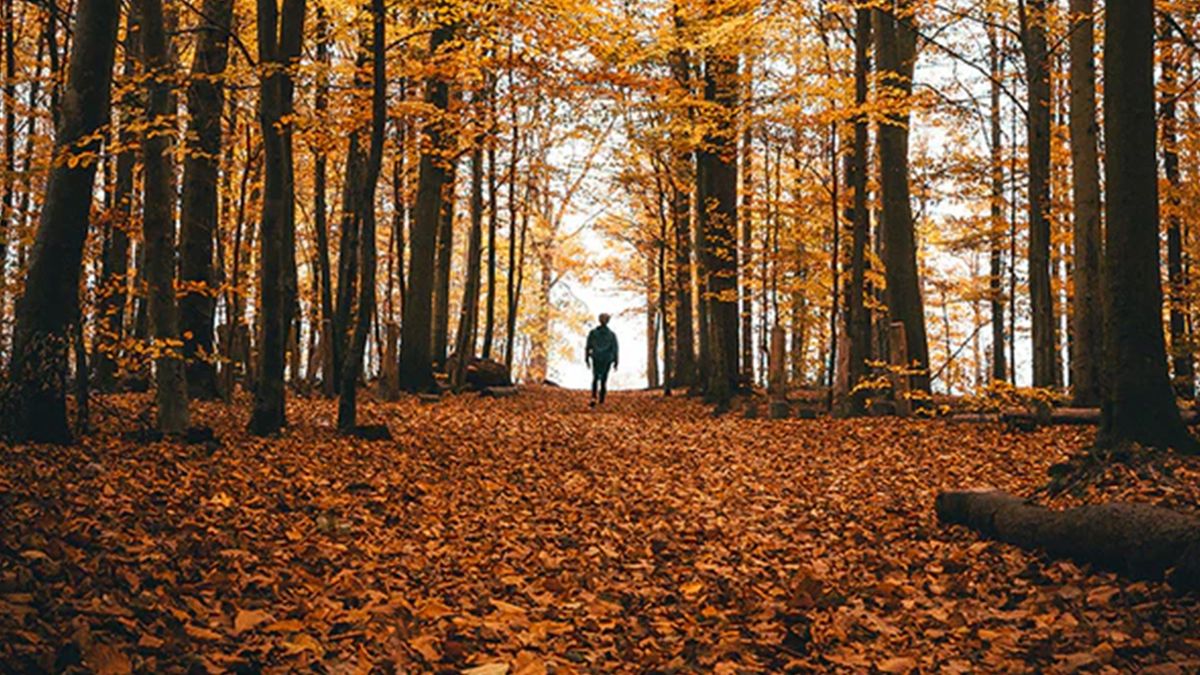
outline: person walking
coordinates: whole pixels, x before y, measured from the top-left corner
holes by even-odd
[[[610,315],[602,312],[599,316],[600,325],[590,331],[587,339],[585,361],[592,370],[593,376],[590,406],[594,407],[598,404],[603,404],[606,398],[607,388],[607,380],[610,369],[616,369],[619,361],[619,347],[616,335],[608,326]]]

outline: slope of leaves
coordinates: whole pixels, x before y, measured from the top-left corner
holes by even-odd
[[[147,400],[133,397],[103,399],[101,432],[78,448],[4,447],[0,454],[0,662],[19,670],[174,671],[282,670],[512,673],[867,670],[1110,671],[1156,666],[1161,674],[1200,668],[1199,606],[1157,584],[1128,582],[937,526],[931,506],[939,489],[985,484],[1028,495],[1045,482],[1046,469],[1088,441],[1082,430],[1050,429],[1023,435],[938,422],[713,419],[697,403],[647,394],[616,394],[607,408],[591,412],[582,393],[534,389],[507,400],[454,397],[435,403],[366,404],[362,419],[388,421],[396,442],[362,442],[335,436],[332,403],[301,400],[291,404],[292,429],[281,439],[259,440],[244,435],[246,405],[201,405],[197,416],[225,439],[221,447],[125,441]]]

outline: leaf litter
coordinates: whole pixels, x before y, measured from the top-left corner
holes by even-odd
[[[712,416],[696,401],[645,393],[618,393],[604,409],[589,410],[583,393],[533,387],[514,398],[448,397],[441,401],[363,402],[362,419],[387,422],[396,441],[369,442],[336,435],[334,401],[293,399],[288,433],[268,440],[247,436],[245,404],[198,404],[197,418],[213,427],[222,445],[128,441],[149,400],[133,395],[101,399],[99,431],[76,447],[0,447],[0,661],[15,670],[246,672],[466,672],[478,675],[609,672],[1116,672],[1137,669],[1162,675],[1200,670],[1200,606],[1161,584],[1129,581],[936,525],[931,505],[938,490],[983,485],[1033,495],[1046,483],[1047,470],[1087,446],[1090,430],[1062,427],[1017,434],[996,426],[893,419],[768,421]],[[1113,468],[1079,489],[1052,497],[1056,505],[1118,496],[1195,507],[1196,461],[1165,457]]]

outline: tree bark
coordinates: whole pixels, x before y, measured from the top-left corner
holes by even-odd
[[[990,28],[988,32],[990,68],[992,79],[990,86],[990,113],[989,117],[991,154],[990,178],[991,182],[990,207],[989,268],[989,289],[992,337],[991,342],[991,379],[993,383],[1005,382],[1008,378],[1008,366],[1006,357],[1005,312],[1003,254],[1006,230],[1004,215],[1004,177],[1001,90],[1004,66],[996,28]]]
[[[447,165],[437,154],[445,149],[449,136],[444,117],[449,107],[449,83],[445,74],[430,77],[426,82],[425,102],[437,112],[438,117],[426,122],[424,131],[431,149],[421,153],[416,203],[412,228],[409,281],[403,312],[400,378],[402,388],[409,391],[426,391],[434,386],[431,356],[431,341],[435,246],[444,200],[444,188],[448,181]],[[434,60],[454,38],[454,27],[440,24],[432,33],[429,51]]]
[[[455,159],[449,158],[442,202],[437,233],[433,307],[432,362],[435,369],[441,370],[446,362],[449,331],[450,284],[453,261],[457,171]],[[450,139],[449,143],[453,145],[454,141]]]
[[[109,121],[110,89],[120,10],[115,0],[79,0],[76,10],[75,37],[66,85],[69,94],[62,103],[55,139],[55,156],[65,161],[56,162],[49,175],[37,233],[29,261],[24,293],[18,304],[5,419],[10,434],[15,440],[69,443],[71,434],[67,417],[65,385],[70,326],[79,319],[78,290],[92,194],[101,143],[98,131]]]
[[[384,0],[370,0],[373,26],[371,47],[372,83],[372,114],[368,144],[369,149],[360,181],[354,188],[357,194],[353,201],[361,231],[360,245],[361,277],[358,282],[359,294],[356,322],[342,368],[338,418],[338,427],[343,433],[357,429],[357,384],[363,368],[363,360],[376,304],[376,274],[377,264],[375,198],[377,185],[381,171],[387,111],[386,86],[385,15]]]
[[[704,142],[698,154],[700,228],[703,234],[700,251],[703,268],[704,305],[707,309],[710,355],[705,386],[706,400],[722,408],[728,405],[738,386],[738,354],[737,235],[738,229],[736,128],[735,117],[738,104],[738,58],[722,49],[710,48],[706,54],[704,99],[715,105],[714,120],[706,131]]]
[[[179,302],[188,388],[192,398],[213,399],[218,396],[214,343],[214,318],[216,303],[213,266],[213,245],[218,219],[218,184],[220,155],[222,140],[222,113],[225,99],[223,77],[228,59],[229,36],[232,18],[233,0],[205,0],[188,91],[189,127],[186,140],[181,219],[181,277],[185,291]]]
[[[295,312],[295,216],[292,129],[288,120],[293,111],[294,83],[288,70],[300,56],[303,39],[306,0],[283,0],[281,9],[274,0],[258,0],[258,47],[260,64],[269,69],[262,77],[260,89],[260,119],[265,152],[265,174],[260,241],[260,311],[262,334],[259,348],[254,408],[249,431],[260,436],[276,433],[287,425],[284,377],[288,335]]]
[[[1183,208],[1180,192],[1182,188],[1179,151],[1178,98],[1182,91],[1179,81],[1178,44],[1172,38],[1163,42],[1162,71],[1163,100],[1161,107],[1163,157],[1164,173],[1168,183],[1167,206],[1167,265],[1169,289],[1169,306],[1170,350],[1173,384],[1177,396],[1190,400],[1195,397],[1195,366],[1187,328],[1188,300],[1187,292],[1188,278],[1184,263]]]
[[[170,97],[172,62],[164,21],[162,0],[140,0],[143,61],[145,65],[146,83],[145,107],[147,128],[142,139],[145,204],[143,218],[143,231],[149,315],[155,349],[154,363],[158,429],[164,433],[179,434],[186,429],[188,422],[188,401],[183,356],[176,344],[180,340],[178,307],[176,303],[175,280],[176,265],[174,164],[172,160],[172,141],[175,122]]]
[[[891,321],[904,323],[909,362],[918,373],[912,376],[912,389],[928,393],[930,380],[927,335],[917,262],[916,245],[909,184],[909,112],[905,109],[890,112],[878,132],[882,212],[883,256],[886,269],[886,298]],[[905,108],[912,93],[912,76],[916,55],[912,11],[905,0],[892,3],[890,10],[876,9],[874,30],[880,82],[899,98]]]
[[[334,327],[335,321],[331,264],[329,252],[329,231],[327,209],[327,153],[324,147],[318,147],[315,152],[314,163],[314,224],[316,235],[321,307],[320,344],[321,354],[322,392],[327,398],[336,395],[337,391],[339,370]],[[331,67],[330,48],[331,40],[329,22],[324,6],[319,4],[317,8],[317,34],[316,57],[320,68],[315,96],[315,108],[318,119],[324,124],[327,120],[329,86],[329,71]]]
[[[1070,127],[1072,162],[1074,242],[1073,280],[1074,286],[1072,352],[1072,375],[1073,401],[1076,406],[1098,406],[1102,396],[1101,368],[1103,347],[1103,321],[1101,300],[1101,241],[1099,163],[1098,159],[1095,85],[1093,0],[1071,0],[1072,29],[1070,35]]]
[[[1054,387],[1061,378],[1056,376],[1055,327],[1050,267],[1051,236],[1049,214],[1050,205],[1051,99],[1046,23],[1047,0],[1019,0],[1021,34],[1029,99],[1027,123],[1029,191],[1029,283],[1032,318],[1033,362],[1033,386],[1038,387]]]
[[[1029,549],[1041,549],[1055,557],[1064,557],[1091,564],[1139,579],[1167,579],[1180,590],[1191,591],[1200,589],[1200,519],[1164,508],[1134,503],[1114,503],[1084,506],[1056,512],[1006,493],[989,490],[942,492],[936,499],[937,516],[942,523],[964,525],[988,537]]]
[[[488,164],[487,181],[488,185],[487,282],[488,294],[487,298],[485,326],[481,356],[485,359],[491,358],[495,329],[495,308],[497,295],[496,280],[496,267],[497,261],[496,240],[498,216],[496,152],[494,133],[496,122],[496,87],[495,76],[489,72],[488,108],[489,131],[487,137],[487,158]]]
[[[483,191],[484,173],[483,169],[484,155],[482,147],[483,139],[478,138],[472,151],[471,159],[470,228],[467,253],[468,257],[461,311],[454,351],[454,367],[451,373],[451,385],[457,391],[465,385],[466,370],[475,355],[475,336],[478,317],[481,277],[483,212],[484,208]]]
[[[671,175],[671,217],[674,236],[674,280],[675,310],[674,365],[673,370],[674,384],[681,387],[689,387],[696,384],[696,361],[693,319],[694,290],[692,264],[692,241],[690,191],[685,188],[692,183],[693,156],[687,146],[689,142],[685,134],[677,134],[673,141]],[[691,92],[691,70],[687,50],[677,46],[669,55],[675,96],[680,100],[677,105],[683,109]],[[677,34],[682,28],[682,19],[675,8],[675,25]],[[681,120],[690,122],[690,113],[685,109],[677,113]]]
[[[1107,5],[1104,63],[1105,74],[1104,113],[1107,156],[1105,166],[1107,188],[1104,303],[1107,376],[1103,423],[1097,440],[1101,445],[1129,442],[1190,452],[1200,450],[1181,420],[1167,370],[1167,358],[1162,325],[1162,292],[1159,268],[1159,191],[1158,187],[1154,69],[1154,10],[1152,0],[1131,0]]]
[[[101,391],[111,392],[116,386],[117,361],[125,333],[125,318],[128,302],[130,239],[133,223],[135,195],[134,176],[137,158],[133,120],[138,116],[133,110],[140,107],[136,88],[131,87],[121,103],[120,127],[118,135],[121,149],[117,156],[113,211],[108,223],[109,230],[104,245],[100,286],[102,290],[94,361],[96,385]],[[126,29],[123,47],[124,52],[123,79],[131,83],[136,76],[141,52],[140,46],[141,38],[136,4],[132,4],[126,16]]]
[[[847,308],[845,313],[848,353],[846,357],[848,390],[843,412],[851,417],[865,414],[865,391],[856,391],[857,385],[867,377],[871,346],[871,319],[866,304],[866,254],[870,237],[870,219],[868,185],[869,117],[863,109],[867,103],[871,57],[871,8],[860,7],[855,10],[855,105],[859,111],[854,120],[854,133],[852,153],[848,160],[849,174],[847,182],[852,194],[851,220],[852,228],[849,283],[847,289]]]

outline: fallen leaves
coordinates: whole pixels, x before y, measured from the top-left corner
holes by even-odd
[[[293,427],[279,440],[245,436],[246,405],[204,404],[196,415],[225,441],[217,451],[167,442],[135,444],[121,438],[148,400],[143,397],[100,398],[101,432],[77,448],[0,447],[0,660],[19,670],[60,670],[79,666],[108,672],[254,669],[368,671],[372,668],[516,675],[609,671],[802,672],[837,670],[886,672],[1194,670],[1200,651],[1193,635],[1200,607],[1157,584],[1133,583],[935,525],[932,498],[940,489],[983,484],[1028,495],[1045,481],[1046,469],[1088,442],[1082,429],[1045,429],[1028,435],[929,421],[750,421],[731,416],[715,419],[693,401],[619,393],[602,413],[587,410],[585,395],[534,389],[501,401],[455,396],[431,405],[363,401],[362,417],[387,421],[397,441],[365,443],[334,434],[331,401],[293,401]],[[1194,460],[1137,460],[1111,470],[1059,502],[1137,495],[1181,503],[1192,498],[1187,486],[1162,476],[1196,476]]]

